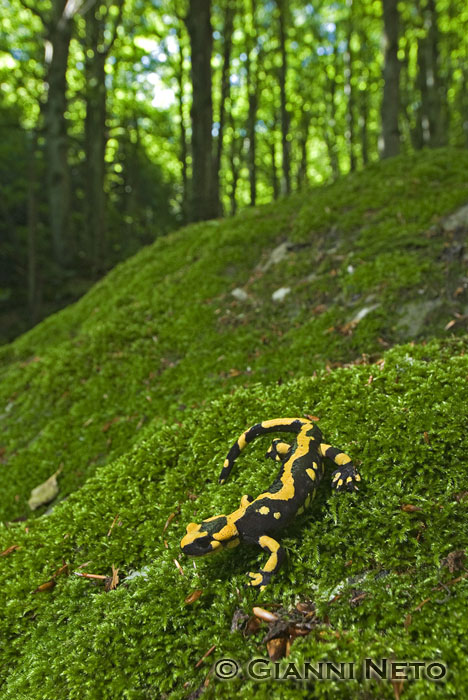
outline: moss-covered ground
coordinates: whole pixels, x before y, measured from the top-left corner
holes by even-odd
[[[468,300],[464,231],[441,226],[442,218],[468,202],[468,153],[443,150],[382,162],[338,182],[226,220],[191,226],[159,241],[113,271],[78,303],[50,318],[0,352],[0,455],[2,474],[0,556],[0,693],[2,698],[183,698],[203,692],[206,697],[388,697],[461,697],[467,692],[468,582],[463,556],[468,540],[466,474],[468,369],[466,327]],[[192,562],[181,555],[178,544],[188,522],[234,508],[243,493],[257,493],[272,479],[271,463],[262,459],[267,443],[259,441],[240,458],[230,483],[220,488],[216,479],[228,448],[241,431],[258,420],[292,414],[317,416],[326,439],[349,452],[360,466],[364,484],[358,494],[333,494],[326,480],[312,509],[283,535],[289,562],[263,594],[245,589],[246,573],[265,557],[246,547]],[[266,624],[246,637],[242,621],[255,604],[274,611],[287,623],[297,602],[313,604],[307,634],[296,638],[282,664],[324,660],[360,663],[365,657],[444,662],[449,670],[444,681],[331,681],[257,681],[247,678],[246,663],[253,657],[267,658]],[[31,490],[60,468],[60,493],[52,504],[30,512],[27,502]],[[223,657],[235,658],[244,670],[236,680],[217,682],[213,663]],[[119,568],[119,585],[106,593],[100,580],[75,576],[75,570],[112,576],[112,566]],[[269,266],[270,253],[284,241],[290,242],[284,259]],[[282,302],[272,300],[272,293],[283,286],[291,289]],[[241,302],[230,293],[238,287],[249,295]],[[195,589],[203,592],[193,603],[184,602]],[[217,648],[197,666],[197,662],[214,644]]]

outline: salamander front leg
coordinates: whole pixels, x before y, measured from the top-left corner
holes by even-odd
[[[257,572],[249,572],[248,575],[251,579],[248,585],[263,590],[269,582],[271,578],[280,568],[285,558],[286,553],[283,547],[276,540],[266,535],[262,535],[257,540],[251,539],[245,540],[259,545],[263,549],[269,553],[270,555],[264,567]]]
[[[342,451],[327,444],[321,443],[319,449],[322,456],[331,459],[338,467],[332,474],[332,487],[339,491],[346,490],[350,492],[359,490],[355,482],[360,482],[361,478],[357,470],[350,457]]]

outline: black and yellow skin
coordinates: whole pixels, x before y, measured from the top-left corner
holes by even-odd
[[[323,442],[322,434],[317,425],[309,420],[300,418],[284,418],[265,421],[255,425],[242,434],[229,451],[218,481],[223,484],[228,477],[236,459],[244,447],[257,437],[274,432],[289,432],[295,435],[292,444],[275,438],[265,456],[281,463],[281,467],[275,480],[267,490],[254,499],[246,495],[242,497],[239,508],[228,515],[220,515],[204,520],[200,524],[190,523],[180,545],[184,553],[195,556],[206,555],[224,547],[231,548],[243,542],[256,544],[270,554],[264,567],[257,572],[249,572],[251,586],[263,589],[280,567],[285,557],[285,551],[272,535],[281,530],[308,507],[315,494],[324,472],[324,457],[333,460],[338,468],[332,473],[332,486],[338,490],[356,491],[360,477],[349,456],[337,449]]]

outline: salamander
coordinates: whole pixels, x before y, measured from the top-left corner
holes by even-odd
[[[265,456],[282,464],[277,476],[269,488],[254,499],[248,495],[242,496],[240,506],[230,514],[215,515],[199,523],[190,523],[181,542],[183,553],[194,556],[206,555],[222,549],[235,547],[242,542],[260,546],[270,557],[258,572],[249,572],[249,585],[262,590],[281,566],[285,558],[285,550],[273,536],[307,508],[314,497],[325,468],[324,458],[330,458],[337,467],[332,474],[332,486],[338,491],[358,491],[357,483],[361,478],[350,457],[342,451],[323,442],[323,436],[317,425],[310,420],[301,418],[278,418],[256,424],[243,433],[228,452],[218,482],[225,483],[237,458],[245,446],[258,437],[275,432],[293,433],[294,437],[291,444],[278,439],[273,440]]]

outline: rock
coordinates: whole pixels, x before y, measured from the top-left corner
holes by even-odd
[[[241,288],[236,288],[231,291],[231,294],[236,300],[241,301],[246,301],[249,297],[246,291]]]
[[[289,252],[291,245],[290,241],[285,241],[278,246],[271,252],[270,256],[267,261],[263,265],[259,265],[259,269],[263,272],[265,272],[273,265],[275,265],[282,261],[287,255]]]
[[[272,300],[275,301],[283,301],[288,294],[290,293],[291,289],[288,287],[282,287],[278,289],[272,294]]]
[[[359,323],[362,319],[375,309],[381,305],[377,303],[370,306],[362,308],[354,317],[351,322],[355,324]]]
[[[396,330],[404,333],[406,338],[412,338],[417,336],[424,327],[426,316],[435,309],[442,305],[441,299],[426,300],[421,300],[411,301],[404,305],[401,310],[401,315],[396,325]]]
[[[460,208],[452,214],[443,220],[442,226],[445,231],[453,231],[458,228],[461,227],[465,228],[468,227],[468,203]]]

